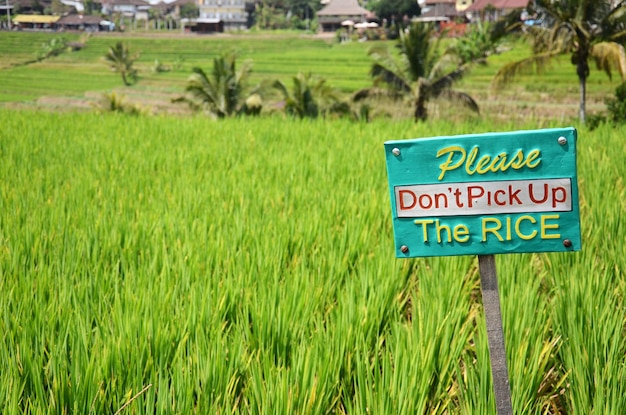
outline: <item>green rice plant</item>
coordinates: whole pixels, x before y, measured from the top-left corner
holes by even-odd
[[[366,350],[357,352],[354,400],[347,409],[349,413],[445,413],[457,411],[462,394],[456,378],[465,364],[469,364],[467,350],[473,331],[477,311],[476,304],[471,303],[470,298],[476,283],[476,273],[462,275],[468,267],[469,257],[454,259],[445,266],[438,258],[431,262],[417,260],[408,274],[410,297],[407,313],[408,322],[401,324],[394,324],[390,333],[373,346],[364,345]]]
[[[400,260],[393,257],[393,233],[382,143],[389,139],[425,137],[513,129],[518,123],[494,124],[484,120],[422,124],[376,120],[368,124],[339,120],[292,120],[281,117],[211,120],[201,117],[129,117],[115,113],[58,113],[1,109],[0,114],[0,292],[0,412],[4,414],[43,413],[295,413],[318,414],[367,413],[494,413],[494,401],[475,257]],[[584,251],[572,254],[509,255],[498,257],[502,308],[513,403],[516,413],[619,413],[624,404],[624,227],[624,144],[621,129],[600,128],[592,132],[580,130],[578,159]]]
[[[567,413],[562,394],[567,375],[561,368],[557,355],[562,343],[559,333],[554,330],[551,314],[552,300],[555,288],[551,284],[551,280],[537,255],[512,255],[500,259],[498,272],[500,281],[501,305],[504,322],[504,329],[508,336],[506,340],[509,370],[514,408],[521,414],[550,413]],[[519,310],[533,310],[525,313]]]
[[[553,312],[556,331],[563,337],[564,345],[560,348],[559,357],[568,374],[566,391],[568,410],[573,413],[595,411],[599,413],[615,414],[620,413],[626,404],[623,393],[626,386],[624,372],[626,351],[622,340],[625,321],[624,312],[624,257],[625,249],[623,243],[625,232],[622,218],[624,194],[623,176],[624,170],[624,142],[620,138],[620,131],[603,126],[594,137],[602,145],[595,145],[589,141],[590,133],[582,136],[580,149],[581,211],[583,218],[583,249],[588,254],[571,256],[559,255],[543,258],[556,289],[554,298],[555,306]]]

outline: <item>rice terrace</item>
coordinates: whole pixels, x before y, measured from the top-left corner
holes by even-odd
[[[535,53],[526,36],[507,33],[482,56],[461,47],[478,43],[443,36],[433,43],[438,58],[454,53],[455,84],[440,95],[436,69],[412,79],[407,71],[396,71],[394,91],[384,82],[421,36],[433,41],[432,34],[417,28],[396,39],[340,42],[337,37],[294,31],[256,31],[208,35],[155,32],[104,33],[0,31],[0,414],[496,414],[478,262],[475,255],[396,258],[383,143],[392,140],[572,127],[577,130],[577,168],[582,249],[578,252],[533,252],[496,255],[500,300],[513,412],[517,414],[626,414],[626,221],[626,126],[618,121],[620,74],[614,65],[611,78],[591,63],[586,85],[586,119],[580,117],[579,79],[570,54],[556,54],[538,71],[520,71],[497,84],[502,69]],[[537,165],[533,156],[525,155],[528,167]]]

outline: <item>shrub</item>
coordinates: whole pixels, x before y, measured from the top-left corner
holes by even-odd
[[[622,124],[626,122],[626,81],[617,87],[615,91],[615,97],[606,99],[605,101],[609,115],[611,121],[616,124]]]
[[[599,125],[608,122],[614,125],[618,125],[626,123],[626,81],[617,87],[613,97],[605,99],[605,103],[607,108],[607,113],[593,114],[588,116],[586,120],[587,126],[592,130],[596,129]]]
[[[135,116],[147,114],[150,112],[146,109],[142,108],[140,105],[128,102],[126,96],[122,94],[116,94],[114,91],[109,94],[103,94],[98,105],[95,105],[97,111],[101,113],[110,112],[116,112]]]

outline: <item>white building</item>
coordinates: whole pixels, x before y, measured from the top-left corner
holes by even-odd
[[[247,28],[248,17],[248,13],[246,10],[245,0],[199,0],[199,14],[200,12],[199,20],[205,19],[211,21],[222,21],[224,25],[224,30],[243,30]]]

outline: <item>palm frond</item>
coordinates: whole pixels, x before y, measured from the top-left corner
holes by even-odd
[[[489,42],[496,44],[506,36],[511,33],[518,31],[525,26],[521,20],[521,9],[515,9],[497,20],[488,27],[488,38]]]
[[[443,91],[450,88],[457,81],[461,79],[464,75],[466,71],[466,67],[460,67],[455,70],[441,77],[434,81],[430,83],[431,94],[433,97],[437,97],[441,95]]]
[[[583,35],[587,32],[578,28],[577,23],[565,22],[564,23],[556,25],[550,32],[547,48],[544,52],[565,53],[577,48],[577,46],[582,39],[578,38],[579,30],[581,30],[580,34],[584,39],[588,39],[588,35]]]
[[[406,66],[392,55],[386,46],[377,45],[369,49],[368,54],[373,60],[372,66],[370,70],[370,75],[373,79],[376,86],[383,83],[393,89],[398,89],[406,92],[410,92],[410,80],[407,78],[405,70]]]
[[[458,57],[452,54],[443,54],[438,61],[434,63],[429,74],[427,78],[431,81],[438,79],[443,77],[449,73],[457,70],[461,68],[468,69],[471,63],[464,63],[459,60]]]
[[[289,92],[287,87],[283,82],[279,80],[276,80],[271,84],[273,88],[274,88],[280,92],[284,99],[288,99],[289,97]]]
[[[605,34],[604,39],[610,41],[622,43],[626,40],[626,2],[622,1],[619,5],[614,8],[601,23],[603,32]]]
[[[386,45],[380,44],[372,47],[368,50],[368,54],[372,59],[373,61],[377,63],[381,66],[389,68],[389,70],[396,71],[400,69],[399,64],[395,57],[389,50]]]
[[[548,24],[550,24],[550,20],[562,21],[567,19],[569,14],[571,14],[571,11],[566,9],[568,8],[561,2],[554,2],[551,0],[535,0],[535,5],[542,13],[544,20],[548,20]]]
[[[478,104],[469,94],[459,91],[449,89],[445,89],[439,96],[439,98],[447,99],[452,102],[458,102],[462,104],[462,105],[479,114],[480,113]]]
[[[390,98],[396,100],[403,98],[404,94],[400,92],[386,88],[374,87],[361,89],[352,95],[352,101],[357,102],[366,99],[370,98],[374,99],[385,98]]]
[[[353,94],[352,99],[355,102],[357,102],[368,98],[374,95],[374,94],[373,90],[376,88],[364,88],[360,90],[359,90]]]
[[[612,68],[616,69],[623,82],[626,77],[626,54],[623,46],[614,42],[602,42],[594,45],[591,51],[591,55],[595,62],[598,69],[604,71],[611,80],[612,78]]]
[[[383,83],[388,86],[392,89],[403,91],[408,93],[412,90],[409,83],[401,74],[377,63],[373,63],[370,71],[371,75],[374,79],[374,83],[378,85],[382,82]]]
[[[435,28],[433,24],[416,22],[412,24],[404,31],[400,31],[400,37],[397,44],[400,50],[401,54],[406,59],[407,67],[411,80],[414,81],[422,77],[427,77],[432,72],[432,68],[439,59],[438,44],[440,38],[434,37]]]
[[[217,100],[218,102],[216,91],[211,81],[205,72],[200,67],[194,67],[192,70],[192,75],[190,76],[185,89],[198,103],[202,103],[209,106],[217,105]]]
[[[607,22],[618,23],[623,23],[626,19],[626,1],[620,1],[608,14],[605,19]]]
[[[503,66],[495,75],[492,81],[492,87],[496,90],[500,89],[520,75],[523,74],[537,72],[541,73],[552,58],[560,54],[557,52],[545,52],[517,61],[511,62]]]

